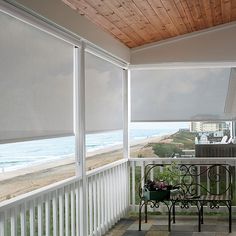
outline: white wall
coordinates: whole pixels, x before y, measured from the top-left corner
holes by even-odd
[[[99,29],[96,25],[92,23],[84,17],[83,17],[78,13],[74,10],[67,6],[60,0],[16,0],[16,2],[46,18],[55,23],[67,29],[81,37],[102,48],[106,51],[115,56],[127,62],[131,61],[130,60],[130,49],[107,33]]]
[[[232,23],[219,27],[215,27],[210,30],[205,30],[198,33],[194,33],[179,37],[175,39],[169,40],[132,49],[131,52],[131,64],[137,65],[141,65],[165,63],[199,63],[197,62],[205,63],[212,62],[212,63],[236,61],[236,48],[235,44],[236,40],[236,23]]]

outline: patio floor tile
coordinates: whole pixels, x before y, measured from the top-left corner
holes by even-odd
[[[105,236],[236,236],[236,223],[233,219],[232,229],[233,231],[230,235],[228,232],[228,219],[223,217],[215,217],[217,216],[209,217],[204,217],[204,224],[201,225],[201,232],[197,232],[198,230],[197,220],[196,217],[190,216],[186,216],[182,217],[178,216],[176,223],[171,225],[171,232],[168,232],[167,219],[165,216],[156,216],[150,216],[147,224],[142,221],[142,231],[138,231],[138,222],[137,217],[123,219],[116,224]]]
[[[122,235],[125,236],[145,236],[147,232],[148,231],[140,231],[128,230]]]
[[[165,231],[148,231],[145,236],[169,236],[169,232]]]
[[[139,227],[140,226],[136,223],[134,223],[128,227],[127,230],[133,230],[137,231]],[[146,224],[142,224],[142,231],[146,231],[151,230],[149,229],[153,226],[151,224],[145,223]]]

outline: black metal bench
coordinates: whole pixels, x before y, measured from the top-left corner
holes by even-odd
[[[232,184],[232,167],[227,164],[178,164],[176,168],[179,173],[178,178],[178,182],[173,184],[172,188],[178,189],[177,194],[173,195],[171,193],[160,199],[158,196],[160,189],[156,192],[147,190],[146,182],[151,179],[151,172],[153,176],[153,179],[158,178],[158,173],[161,173],[161,168],[165,168],[167,165],[153,164],[149,164],[145,166],[144,173],[144,186],[140,185],[139,193],[140,197],[139,212],[139,230],[141,230],[141,225],[142,209],[144,206],[145,220],[147,224],[147,209],[149,205],[152,208],[158,208],[162,202],[167,207],[168,213],[168,230],[171,231],[171,220],[174,224],[176,220],[176,206],[178,205],[183,209],[187,209],[191,206],[196,206],[198,217],[198,231],[201,232],[201,224],[203,224],[204,208],[208,206],[212,209],[214,208],[218,209],[221,205],[225,205],[228,209],[229,219],[229,233],[232,229],[232,201],[233,197]],[[156,178],[154,173],[153,175],[155,169],[158,169]]]

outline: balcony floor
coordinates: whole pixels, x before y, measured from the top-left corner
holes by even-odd
[[[236,217],[233,218],[232,228],[232,232],[230,235],[228,232],[228,224],[227,217],[219,216],[205,216],[204,220],[204,224],[202,226],[202,232],[198,232],[197,228],[198,228],[197,224],[198,220],[196,216],[176,216],[176,224],[172,224],[172,231],[169,233],[167,229],[167,217],[163,216],[156,216],[152,215],[148,217],[148,223],[142,223],[142,230],[140,233],[138,230],[138,221],[137,217],[132,217],[120,220],[105,236],[225,236],[227,235],[232,236],[236,236]]]

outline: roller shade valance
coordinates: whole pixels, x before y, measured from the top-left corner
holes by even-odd
[[[37,139],[44,137],[52,137],[69,135],[73,135],[73,48],[72,46],[17,20],[0,12],[0,53],[1,51],[0,65],[0,142],[10,142],[26,140]]]
[[[211,120],[215,121],[220,120],[228,120],[235,119],[236,115],[236,109],[227,110],[226,105],[231,99],[233,104],[233,95],[235,99],[235,90],[229,94],[230,83],[230,80],[235,81],[235,76],[230,71],[236,69],[224,68],[203,68],[205,69],[196,68],[194,69],[144,70],[131,71],[131,117],[132,121],[198,121]]]
[[[122,116],[123,118],[122,111],[122,69],[117,66],[108,62],[89,53],[86,53],[85,60],[85,105],[86,131],[87,133],[108,131],[122,129],[123,125]]]

